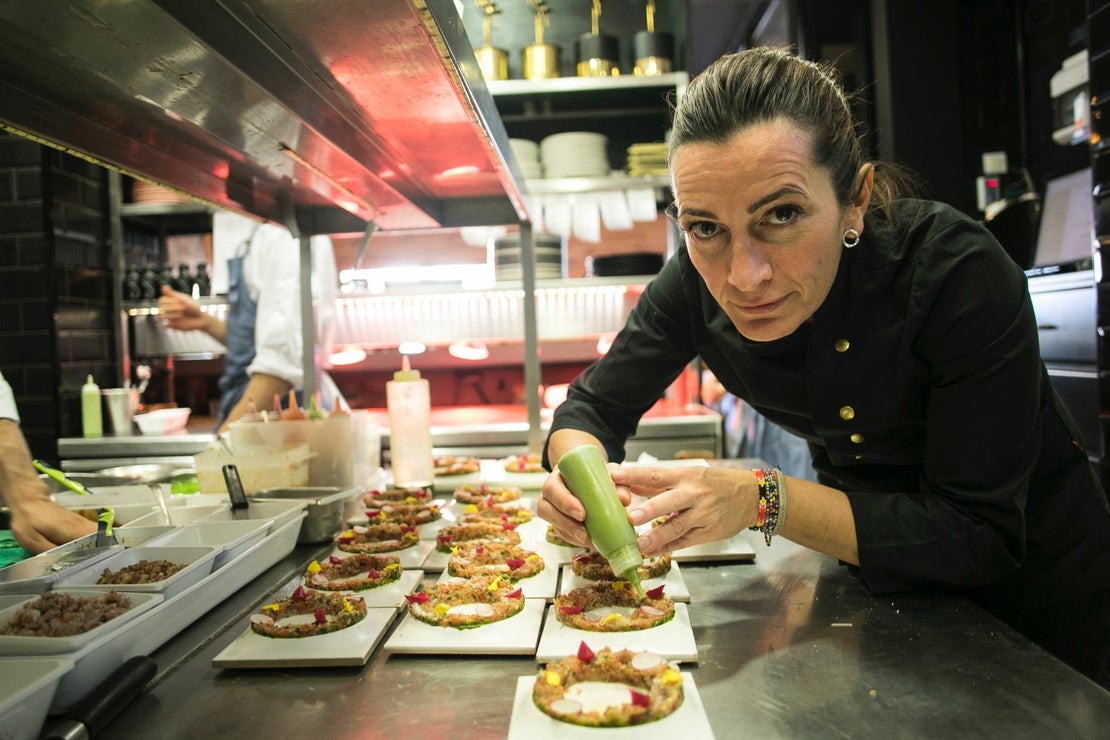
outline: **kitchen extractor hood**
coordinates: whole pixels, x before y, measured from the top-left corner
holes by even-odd
[[[387,230],[515,223],[528,220],[516,169],[502,123],[480,73],[455,5],[449,0],[72,0],[63,2],[0,1],[0,122],[9,130],[76,153],[132,175],[173,187],[215,206],[285,224],[299,233],[361,233],[368,220]]]

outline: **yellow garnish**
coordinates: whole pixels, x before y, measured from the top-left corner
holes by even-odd
[[[497,591],[501,587],[501,583],[502,579],[501,576],[496,576],[491,582],[488,587],[488,591],[492,592]]]
[[[611,613],[600,620],[599,624],[608,624],[620,621],[623,619],[622,615],[615,612]]]
[[[406,496],[405,500],[404,498],[404,503],[409,504],[413,504],[417,502],[415,498],[412,496]]]
[[[271,610],[276,611],[280,609],[280,604],[275,602],[275,603],[268,604],[262,607],[263,610]]]
[[[339,534],[339,538],[343,539],[350,538],[354,537],[355,534],[353,530],[348,529]]]
[[[391,563],[384,568],[384,571],[401,570],[402,566],[398,563]]]
[[[420,536],[414,532],[405,532],[402,536],[402,541],[413,540],[417,540]]]
[[[548,670],[545,673],[544,679],[547,684],[551,686],[558,686],[562,684],[561,678],[558,673]]]
[[[450,610],[450,606],[444,603],[440,603],[435,606],[433,610],[435,614],[441,616],[445,614]]]
[[[539,554],[534,552],[530,552],[526,557],[526,559],[536,559],[541,558]]]
[[[383,520],[383,521],[387,519],[388,517],[385,511],[383,510],[379,511],[378,515],[377,515],[379,519]]]
[[[626,581],[622,581],[618,580],[612,583],[614,590],[620,590],[625,588],[630,584]]]
[[[469,504],[465,506],[464,511],[465,514],[475,514],[479,512],[478,506],[474,504]]]
[[[665,670],[660,679],[663,684],[668,685],[676,685],[682,683],[682,676],[678,671],[671,669]]]
[[[349,613],[354,611],[353,605],[345,597],[342,602],[344,610]]]
[[[458,549],[457,545],[452,545],[450,548],[450,554],[453,555],[457,555],[458,553]]]
[[[308,565],[307,571],[308,573],[313,575],[319,573],[322,569],[318,561],[314,560]]]

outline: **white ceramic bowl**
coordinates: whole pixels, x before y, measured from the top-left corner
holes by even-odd
[[[143,433],[151,435],[168,434],[184,431],[192,409],[182,408],[161,409],[136,415],[134,419]]]

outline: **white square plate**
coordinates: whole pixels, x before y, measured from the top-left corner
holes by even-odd
[[[406,608],[402,621],[386,643],[384,648],[395,653],[411,653],[457,655],[469,654],[488,655],[530,655],[534,654],[546,603],[543,599],[525,599],[524,609],[510,618],[471,629],[460,630],[455,628],[430,625],[411,616]]]
[[[754,560],[756,555],[755,550],[741,532],[728,539],[697,545],[672,552],[672,561],[681,563],[716,562],[745,562]]]
[[[366,617],[360,622],[345,629],[326,634],[300,638],[273,638],[255,634],[248,625],[243,634],[212,659],[212,666],[219,668],[282,668],[349,666],[363,666],[398,613],[395,608],[368,608]]]
[[[641,584],[645,591],[662,586],[664,587],[663,595],[669,597],[672,601],[690,603],[690,593],[677,563],[672,561],[670,571],[662,577],[644,580]],[[559,594],[564,594],[575,588],[587,585],[594,581],[580,577],[573,572],[572,565],[563,566],[559,589]]]
[[[602,735],[606,738],[626,738],[638,740],[673,740],[677,738],[695,738],[699,740],[711,740],[714,736],[691,673],[682,673],[684,697],[682,705],[670,715],[654,722],[626,727],[604,728],[583,727],[554,719],[537,708],[531,698],[536,676],[522,676],[518,678],[507,740],[533,740],[537,738],[559,738],[563,740],[595,740]]]
[[[576,654],[581,642],[586,641],[595,651],[606,645],[615,650],[626,649],[651,651],[669,660],[698,662],[698,654],[686,603],[675,603],[675,617],[671,621],[647,630],[623,632],[600,632],[581,630],[563,625],[556,616],[553,605],[549,606],[536,655],[537,661],[544,662]]]
[[[145,545],[136,548],[126,549],[99,563],[94,567],[83,570],[61,580],[58,585],[68,589],[78,589],[103,593],[113,589],[130,593],[160,593],[168,600],[198,582],[211,573],[219,547],[199,547],[153,546]],[[133,584],[97,584],[105,570],[117,571],[144,560],[149,561],[163,560],[185,566],[163,580],[149,583]]]
[[[52,637],[36,636],[0,635],[0,656],[53,655],[76,651],[89,643],[117,630],[136,617],[160,603],[164,599],[160,593],[127,593],[127,597],[131,600],[132,606],[122,614],[86,632],[77,635]],[[6,625],[23,604],[37,600],[37,595],[0,611],[0,625]],[[98,593],[58,588],[54,591],[67,593],[80,598],[95,598]]]

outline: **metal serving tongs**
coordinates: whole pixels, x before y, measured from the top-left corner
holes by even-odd
[[[38,459],[33,459],[33,464],[36,469],[70,490],[81,495],[90,495],[88,489],[82,484],[66,477],[62,471],[53,468],[46,465]]]

